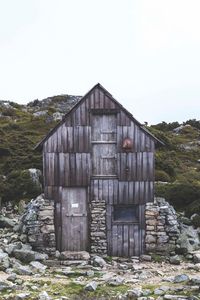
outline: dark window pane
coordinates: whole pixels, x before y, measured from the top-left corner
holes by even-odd
[[[116,206],[118,207],[114,207],[114,221],[125,222],[138,222],[138,206],[134,206],[122,207]]]

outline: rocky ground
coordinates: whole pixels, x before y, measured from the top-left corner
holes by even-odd
[[[120,299],[124,300],[133,299],[147,300],[156,299],[200,299],[200,250],[192,251],[185,256],[180,255],[176,255],[169,258],[161,255],[144,255],[139,258],[135,257],[128,259],[122,258],[93,256],[86,252],[81,252],[77,253],[71,252],[56,252],[56,257],[52,258],[46,254],[37,252],[32,249],[31,245],[27,243],[27,236],[18,231],[19,225],[19,216],[8,211],[2,211],[0,218],[0,299],[5,300],[17,300],[21,299],[44,300],[52,299],[56,300],[77,299]]]

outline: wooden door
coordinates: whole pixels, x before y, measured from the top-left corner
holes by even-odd
[[[88,249],[88,225],[87,202],[87,190],[84,188],[64,188],[62,195],[62,228],[61,251],[83,251]]]
[[[145,221],[144,217],[145,211],[145,205],[131,205],[127,206],[119,205],[115,206],[107,204],[107,209],[108,245],[108,254],[111,256],[120,256],[125,257],[138,256],[144,253],[144,249],[145,245],[144,241],[145,237]]]
[[[116,122],[116,115],[111,115],[93,115],[92,120],[92,172],[93,176],[98,177],[102,177],[106,176],[111,177],[115,177],[117,174],[117,152],[116,145],[117,145],[116,141],[117,137]]]

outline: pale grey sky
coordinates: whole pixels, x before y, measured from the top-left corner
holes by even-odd
[[[140,121],[146,121],[150,123],[178,121],[182,121],[192,118],[200,119],[200,0],[195,0],[0,0],[0,99],[12,100],[22,104],[37,98],[41,99],[46,97],[64,93],[65,94],[83,95],[98,81]]]

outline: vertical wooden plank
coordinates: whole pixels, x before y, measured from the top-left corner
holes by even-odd
[[[123,256],[128,257],[129,253],[129,225],[123,225]]]
[[[140,247],[139,232],[139,226],[137,225],[133,225],[134,231],[134,239],[135,243],[134,248],[134,255],[139,256],[140,252],[139,254]]]
[[[116,178],[113,182],[113,203],[111,204],[115,204],[119,203],[119,197],[118,188],[119,186],[118,181]]]
[[[104,108],[104,94],[102,90],[100,90],[99,93],[99,108]]]
[[[94,101],[95,109],[99,109],[100,108],[99,101],[99,90],[97,87],[94,91]]]
[[[112,180],[108,180],[108,182],[109,188],[108,186],[109,190],[109,204],[112,204],[113,202],[113,194],[114,196],[113,187],[113,180],[111,179]]]
[[[118,230],[117,226],[118,227],[117,225],[113,225],[112,228],[112,256],[117,256],[118,254]]]
[[[117,255],[119,256],[123,256],[123,225],[119,224],[117,226],[117,235],[118,233],[117,238]]]
[[[134,256],[134,251],[135,253],[134,249],[135,247],[134,234],[134,229],[132,224],[130,225],[129,226],[129,256]]]

